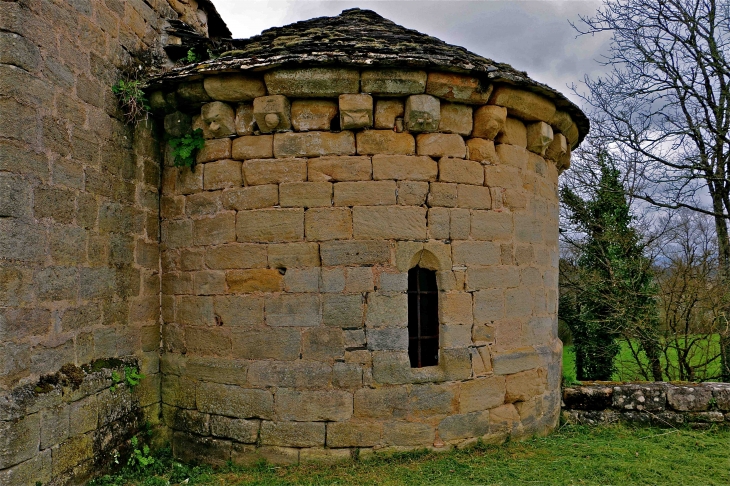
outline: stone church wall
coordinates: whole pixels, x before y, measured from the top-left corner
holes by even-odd
[[[246,463],[263,458],[281,463],[333,458],[404,448],[462,446],[480,439],[496,441],[551,431],[560,412],[561,347],[556,326],[558,264],[558,173],[569,164],[569,146],[577,141],[575,125],[546,98],[508,85],[492,86],[469,76],[425,71],[318,68],[270,70],[263,75],[221,75],[189,80],[176,88],[181,111],[168,110],[164,126],[173,138],[200,127],[206,139],[194,168],[176,167],[169,151],[163,173],[162,219],[163,409],[164,422],[174,430],[173,450],[178,457]],[[441,354],[437,366],[411,369],[408,356],[408,270],[416,265],[437,271]],[[151,95],[161,110],[174,87]]]
[[[111,87],[120,77],[120,68],[134,63],[133,56],[143,52],[160,57],[165,21],[179,15],[165,0],[19,0],[0,2],[0,484],[65,484],[73,475],[79,483],[91,469],[109,459],[110,450],[130,436],[138,417],[155,422],[159,409],[159,265],[158,260],[160,159],[158,145],[147,123],[134,130],[125,125]],[[107,359],[131,355],[125,366],[139,367],[146,377],[133,396],[123,385],[112,389],[111,368],[124,375],[124,365]],[[102,428],[121,423],[128,425],[115,430],[110,441],[101,440]],[[173,1],[179,13],[194,7]],[[80,368],[95,361],[106,366]],[[119,400],[101,397],[106,394],[119,395]]]

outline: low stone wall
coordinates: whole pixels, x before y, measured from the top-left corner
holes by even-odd
[[[658,381],[657,383],[639,383],[617,384],[597,383],[584,386],[568,387],[563,390],[562,417],[568,423],[593,425],[602,423],[627,422],[634,424],[667,427],[687,425],[697,428],[707,427],[711,424],[730,424],[730,383],[710,383],[677,385]]]
[[[159,414],[158,394],[159,386],[159,375],[147,376],[132,390],[125,381],[125,367],[138,368],[137,358],[125,357],[120,359],[96,361],[82,367],[67,364],[56,374],[43,376],[39,382],[18,387],[0,397],[0,485],[32,485],[40,483],[45,486],[80,484],[109,464],[117,453],[124,455],[128,441],[145,421],[152,420]]]

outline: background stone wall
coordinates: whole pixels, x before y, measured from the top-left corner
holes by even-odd
[[[640,425],[650,425],[664,427],[690,426],[694,428],[708,427],[713,424],[722,425],[730,425],[730,384],[722,383],[678,384],[653,382],[649,383],[593,384],[582,386],[566,387],[563,391],[563,419],[570,423],[595,425],[604,423],[625,422]]]
[[[163,125],[173,138],[200,127],[207,139],[194,169],[174,167],[171,152],[166,153],[162,201],[163,417],[174,432],[175,455],[218,463],[252,461],[261,457],[280,462],[347,457],[355,447],[363,454],[377,450],[470,443],[478,437],[493,440],[550,431],[558,419],[561,347],[556,328],[558,241],[557,176],[569,163],[569,146],[576,143],[578,132],[570,117],[541,96],[507,86],[494,87],[470,76],[420,71],[309,68],[270,71],[262,76],[234,75],[210,76],[151,94],[155,109],[168,111]],[[412,370],[408,361],[407,270],[417,265],[436,270],[439,288],[440,357],[438,366]],[[179,111],[165,100],[177,97]]]
[[[55,374],[66,364],[80,365],[102,358],[137,354],[149,393],[142,393],[137,403],[153,421],[159,409],[158,377],[159,319],[159,197],[160,165],[158,145],[148,124],[141,124],[135,132],[123,123],[111,86],[120,78],[120,68],[133,62],[133,56],[145,52],[161,57],[164,20],[179,15],[165,0],[19,0],[0,2],[0,402],[14,413],[0,413],[0,484],[34,484],[34,480],[47,481],[52,470],[55,483],[65,482],[66,472],[89,459],[87,445],[93,438],[96,414],[108,400],[85,398],[101,392],[99,386],[86,393],[73,392],[31,397],[41,376]],[[195,7],[174,2],[178,11]],[[4,478],[20,478],[20,482],[3,483]],[[79,413],[91,421],[79,425]]]

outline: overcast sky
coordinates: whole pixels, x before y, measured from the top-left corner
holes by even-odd
[[[405,27],[415,29],[499,62],[505,62],[518,69],[526,71],[534,79],[545,83],[562,92],[579,104],[578,99],[571,95],[568,85],[580,82],[585,74],[598,75],[601,68],[595,61],[606,48],[608,38],[578,37],[568,21],[579,22],[578,15],[593,14],[600,5],[599,1],[592,0],[492,1],[404,1],[243,0],[212,0],[235,38],[245,38],[258,34],[264,29],[281,26],[314,17],[338,15],[344,9],[356,7],[373,10],[385,17]]]

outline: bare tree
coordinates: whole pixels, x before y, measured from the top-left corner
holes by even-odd
[[[574,91],[583,98],[592,121],[593,136],[610,148],[612,157],[643,182],[634,186],[633,196],[657,206],[674,209],[685,208],[712,216],[714,222],[720,272],[725,281],[730,283],[730,238],[728,232],[728,218],[730,214],[730,41],[730,3],[726,0],[605,0],[602,7],[593,17],[582,17],[580,24],[574,26],[580,35],[610,33],[612,37],[610,50],[602,62],[611,70],[603,77],[584,79],[586,92],[574,86]],[[722,378],[730,382],[730,334],[722,334]]]

